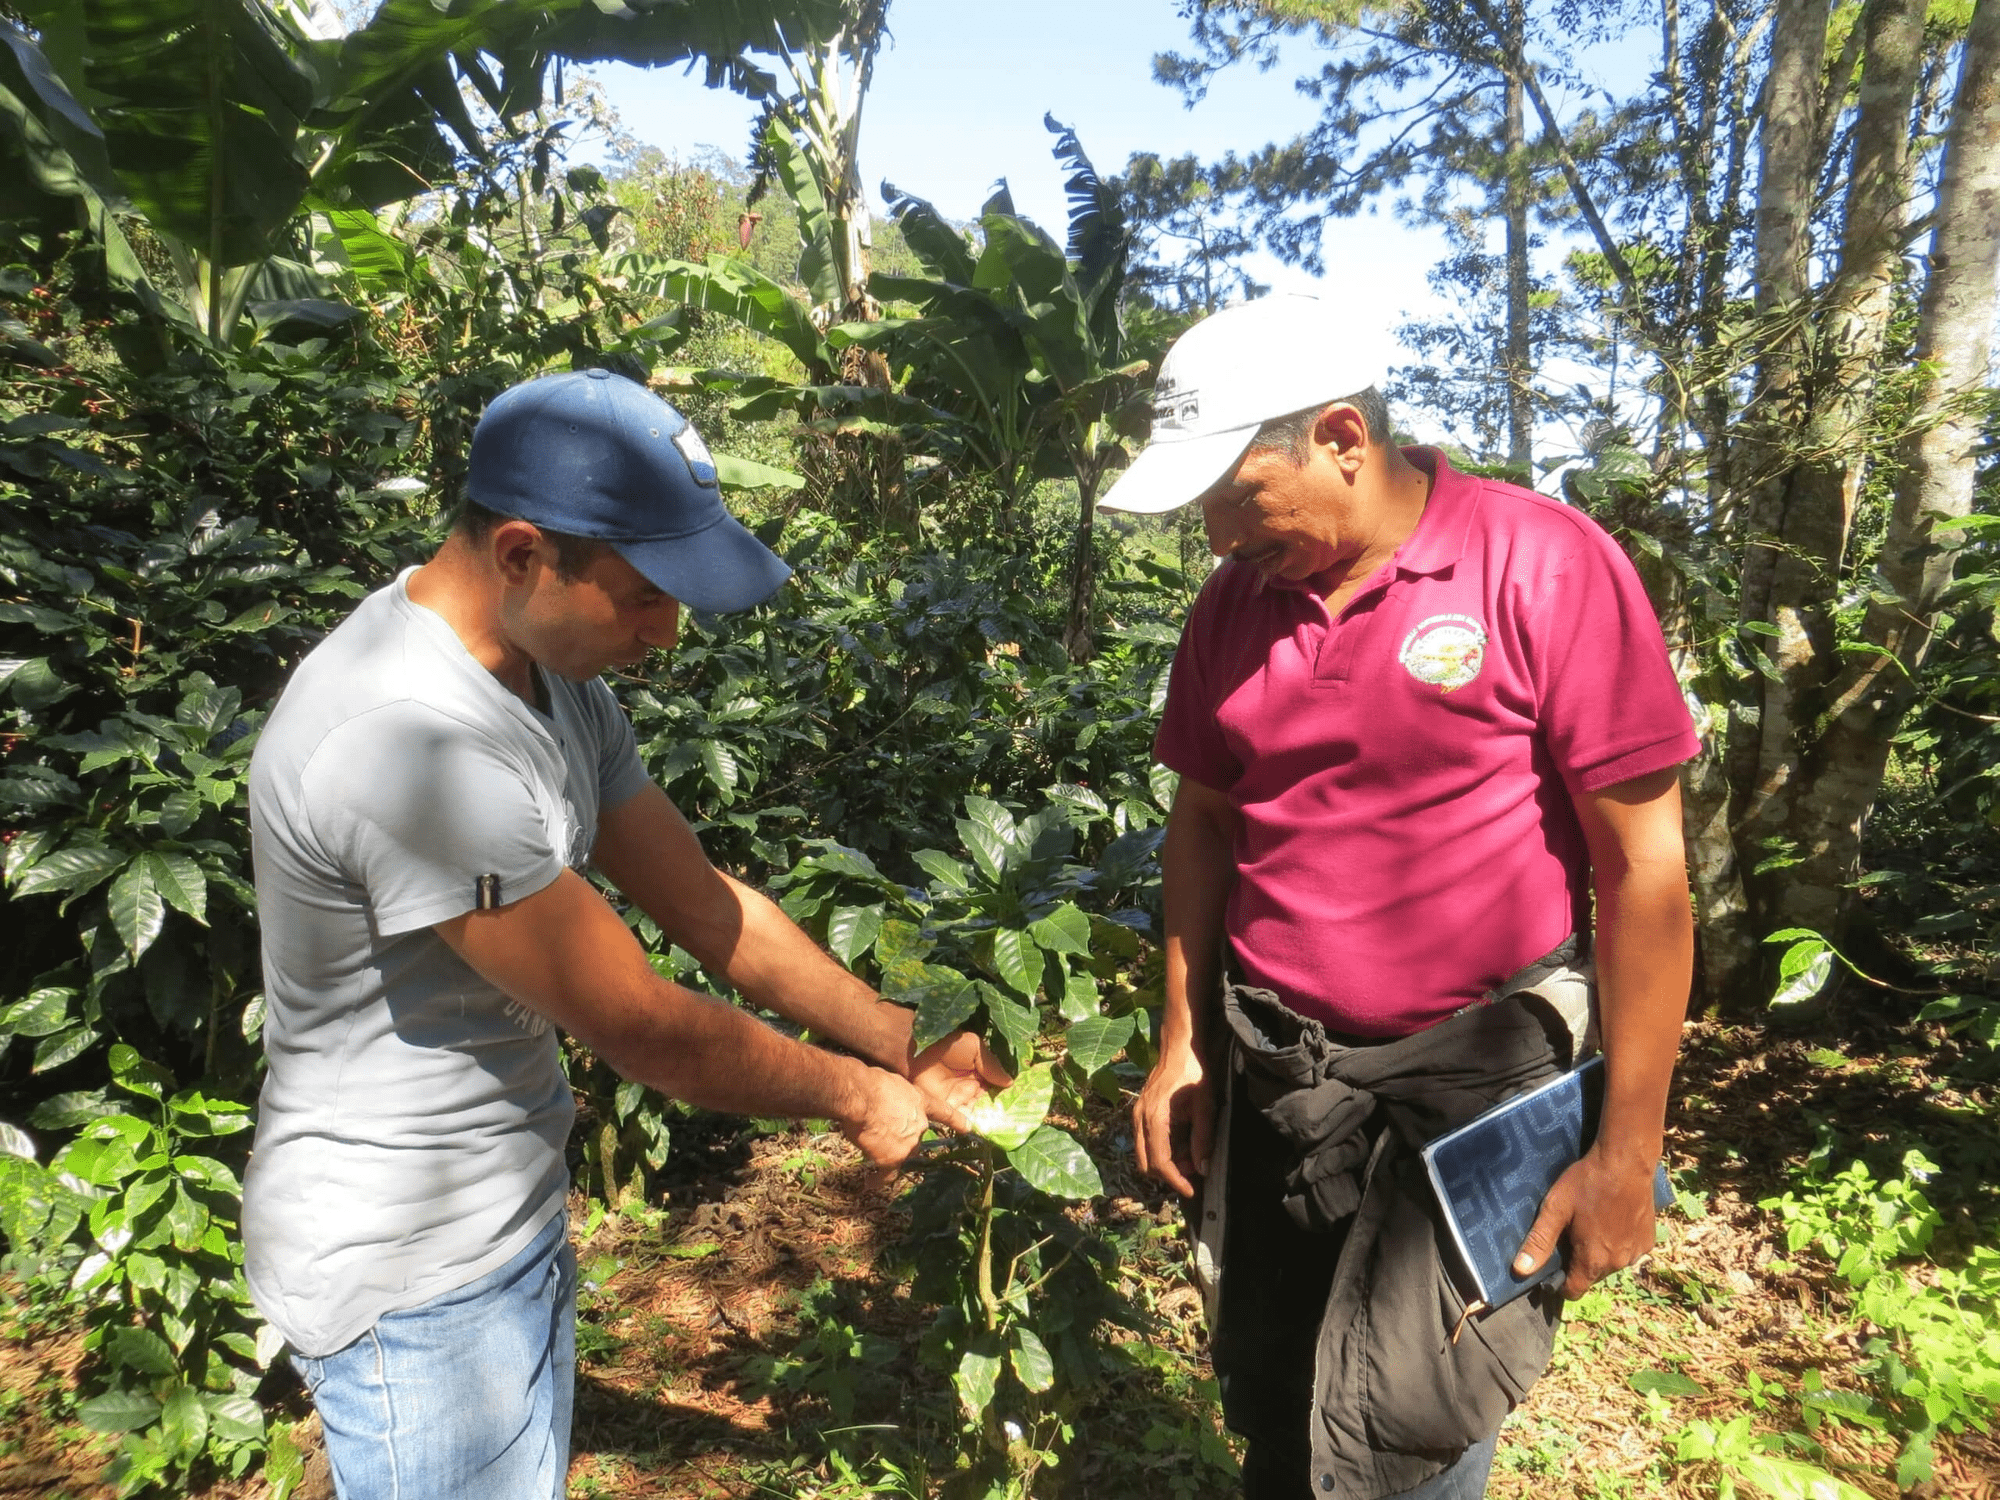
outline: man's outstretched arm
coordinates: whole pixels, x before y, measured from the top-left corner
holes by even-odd
[[[621,1074],[681,1100],[722,1111],[796,1118],[830,1117],[877,1163],[890,1166],[906,1157],[927,1127],[923,1099],[909,1083],[893,1073],[794,1041],[733,1006],[692,993],[658,976],[623,920],[582,877],[567,869],[540,892],[495,910],[473,911],[439,924],[433,929],[471,968],[513,998],[576,1036]]]
[[[1596,905],[1595,943],[1606,1091],[1596,1143],[1551,1189],[1514,1265],[1521,1276],[1545,1262],[1566,1229],[1571,1244],[1565,1294],[1579,1297],[1593,1282],[1636,1261],[1654,1247],[1653,1175],[1661,1153],[1665,1109],[1691,983],[1693,943],[1677,772],[1668,769],[1574,798],[1591,857]]]
[[[593,862],[675,942],[754,1004],[773,1010],[823,1038],[911,1079],[922,1090],[933,1119],[953,1129],[969,1128],[963,1111],[983,1096],[988,1086],[1004,1086],[1011,1079],[979,1038],[961,1031],[918,1054],[912,1047],[913,1011],[885,1000],[833,960],[767,897],[713,867],[679,810],[658,786],[651,786],[601,815]]]

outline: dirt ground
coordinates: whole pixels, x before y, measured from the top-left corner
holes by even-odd
[[[945,1476],[923,1470],[924,1454],[949,1450],[949,1398],[914,1358],[927,1315],[881,1263],[906,1226],[903,1208],[862,1173],[856,1153],[835,1136],[756,1135],[688,1121],[651,1211],[589,1224],[579,1206],[579,1368],[571,1493],[578,1496],[695,1497],[925,1495]],[[1715,1495],[1714,1467],[1674,1462],[1670,1435],[1697,1417],[1720,1423],[1764,1400],[1759,1431],[1797,1425],[1796,1393],[1806,1370],[1843,1389],[1870,1331],[1845,1317],[1836,1287],[1786,1257],[1756,1199],[1781,1189],[1783,1166],[1812,1147],[1812,1116],[1835,1120],[1855,1144],[1927,1124],[1929,1148],[1943,1126],[1970,1132],[1964,1151],[1997,1151],[1990,1100],[1952,1097],[1886,1035],[1880,1056],[1858,1042],[1843,1058],[1753,1030],[1691,1027],[1671,1122],[1670,1159],[1694,1215],[1669,1213],[1661,1247],[1639,1267],[1571,1306],[1551,1370],[1508,1422],[1489,1493],[1501,1500]],[[1115,1377],[1079,1412],[1077,1451],[1037,1491],[1103,1499],[1229,1496],[1235,1491],[1206,1379],[1199,1299],[1186,1283],[1177,1209],[1120,1165],[1093,1212],[1128,1251],[1125,1289],[1148,1323],[1131,1372]],[[28,1330],[0,1315],[0,1499],[109,1496],[96,1477],[112,1445],[52,1416],[76,1381],[76,1337]],[[774,1371],[815,1331],[801,1323],[805,1293],[830,1282],[842,1330],[887,1341],[895,1352],[852,1389],[852,1413],[837,1422],[824,1392],[790,1389]],[[1940,1441],[1934,1480],[1906,1493],[1914,1500],[2000,1500],[2000,1441],[1977,1433]],[[1823,1423],[1816,1434],[1834,1471],[1868,1495],[1894,1500],[1894,1442],[1863,1427]],[[200,1500],[249,1500],[266,1489],[256,1480],[202,1490]],[[315,1453],[301,1497],[331,1497],[322,1459]],[[1117,1152],[1122,1122],[1109,1114],[1098,1125],[1105,1159]],[[312,1447],[312,1422],[295,1387],[282,1395]],[[1672,1395],[1642,1393],[1649,1371],[1682,1378]],[[845,1476],[829,1448],[873,1457]],[[831,1428],[866,1441],[829,1444]]]

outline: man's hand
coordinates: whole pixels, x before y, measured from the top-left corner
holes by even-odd
[[[863,1064],[856,1064],[859,1076],[855,1091],[856,1102],[852,1113],[839,1121],[841,1131],[878,1167],[891,1170],[902,1163],[919,1142],[929,1124],[924,1098],[914,1085],[893,1073]]]
[[[1196,1196],[1193,1178],[1207,1173],[1214,1126],[1215,1100],[1213,1084],[1201,1060],[1189,1046],[1161,1056],[1133,1106],[1135,1156],[1140,1171],[1160,1179],[1184,1197]]]
[[[922,1096],[932,1122],[963,1133],[972,1129],[965,1111],[986,1096],[988,1089],[1006,1088],[1014,1079],[980,1037],[968,1031],[957,1031],[909,1058],[908,1076]]]
[[[1580,1297],[1597,1281],[1632,1264],[1655,1247],[1654,1163],[1634,1160],[1613,1162],[1594,1147],[1554,1182],[1512,1268],[1516,1276],[1525,1277],[1546,1262],[1567,1230],[1570,1262],[1562,1290],[1568,1298]]]

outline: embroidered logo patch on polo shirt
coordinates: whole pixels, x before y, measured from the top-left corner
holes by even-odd
[[[1398,651],[1398,660],[1417,681],[1438,686],[1447,694],[1476,680],[1483,664],[1487,632],[1478,620],[1463,614],[1439,614],[1424,619],[1409,632]]]

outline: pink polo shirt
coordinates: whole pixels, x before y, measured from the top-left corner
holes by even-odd
[[[1433,449],[1405,450],[1436,478],[1417,530],[1333,620],[1318,588],[1256,587],[1255,570],[1226,562],[1210,576],[1184,627],[1155,749],[1159,761],[1229,796],[1243,817],[1226,927],[1249,982],[1270,987],[1291,1007],[1347,1034],[1405,1035],[1450,1015],[1588,923],[1588,859],[1571,796],[1670,767],[1694,755],[1699,746],[1656,619],[1630,562],[1598,524],[1571,507],[1510,484],[1459,474]]]

